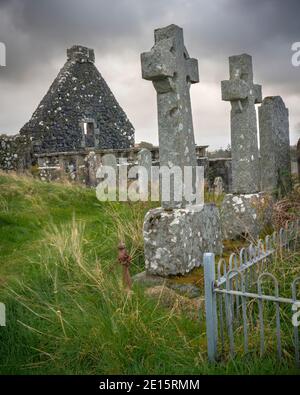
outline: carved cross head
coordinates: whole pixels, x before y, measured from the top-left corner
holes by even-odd
[[[261,85],[253,84],[253,74],[252,57],[247,54],[241,54],[243,55],[233,56],[229,58],[230,74],[230,80],[224,81],[221,82],[222,92],[222,100],[232,102],[245,100],[249,98],[253,98],[255,103],[262,103],[262,89]]]
[[[170,26],[160,29],[155,30],[155,44],[150,52],[143,53],[141,56],[142,70],[142,77],[147,80],[151,80],[158,93],[165,93],[171,91],[177,91],[180,83],[181,87],[184,81],[189,88],[190,83],[195,83],[199,82],[198,63],[196,59],[191,59],[184,45],[183,30],[179,27],[175,25],[170,25]]]

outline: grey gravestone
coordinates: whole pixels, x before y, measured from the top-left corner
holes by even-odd
[[[224,239],[230,239],[245,238],[254,243],[264,228],[269,225],[271,226],[272,218],[272,197],[262,192],[254,194],[227,194],[223,200],[221,208],[222,233]]]
[[[105,154],[101,159],[102,165],[105,166],[112,167],[115,171],[117,176],[117,173],[118,169],[116,156],[113,154]]]
[[[138,152],[137,159],[138,164],[139,168],[138,183],[139,181],[139,189],[141,196],[143,196],[147,197],[149,192],[149,187],[151,180],[152,158],[152,154],[149,150],[144,148]]]
[[[233,183],[232,187],[233,193],[241,193],[246,194],[260,192],[260,176],[257,133],[257,128],[255,104],[262,102],[262,91],[261,86],[253,83],[253,79],[252,56],[245,54],[229,57],[230,73],[230,80],[221,82],[222,90],[222,100],[231,102],[231,135],[232,157],[232,171]]]
[[[223,182],[222,177],[216,177],[214,181],[214,194],[217,198],[218,197],[223,194]]]
[[[97,171],[102,169],[100,168],[103,166],[108,167],[113,169],[115,176],[115,181],[117,184],[118,186],[119,179],[118,181],[119,174],[117,160],[115,155],[113,154],[106,154],[101,157],[101,163],[100,167],[98,167]],[[97,177],[98,179],[99,173],[96,172]]]
[[[95,152],[92,151],[87,155],[86,160],[87,167],[88,173],[88,185],[93,187],[97,186],[97,171],[100,165],[100,161],[99,158]]]
[[[141,55],[143,78],[152,80],[157,93],[159,132],[160,166],[166,166],[170,168],[177,166],[183,171],[185,167],[190,165],[193,169],[197,165],[194,138],[189,88],[191,83],[198,82],[198,68],[196,59],[190,59],[183,42],[183,30],[177,26],[172,25],[155,31],[155,44],[151,51]],[[199,205],[193,204],[185,207],[187,202],[176,202],[173,194],[170,201],[162,201],[162,208],[150,210],[146,215],[144,225],[145,266],[148,273],[163,276],[183,274],[202,264],[203,252],[210,251],[220,255],[222,248],[221,231],[219,213],[215,205]]]
[[[260,148],[261,164],[261,174],[262,190],[267,192],[274,193],[278,196],[282,196],[291,190],[292,183],[291,180],[291,163],[290,150],[289,127],[289,112],[280,96],[267,97],[263,100],[263,104],[259,109]]]
[[[166,166],[170,168],[174,166],[178,166],[183,170],[185,166],[197,166],[195,147],[191,106],[190,95],[190,84],[199,82],[198,63],[196,59],[190,58],[184,44],[183,33],[183,29],[175,25],[171,25],[164,28],[155,30],[155,44],[151,51],[141,54],[142,70],[142,75],[144,79],[152,81],[157,93],[158,119],[159,135],[160,159],[160,166]],[[175,202],[172,195],[170,201],[162,201],[163,208],[174,208],[184,206],[185,202]]]
[[[149,183],[150,181],[151,174],[152,160],[152,152],[145,148],[139,151],[137,156],[138,166],[144,167],[147,171]]]

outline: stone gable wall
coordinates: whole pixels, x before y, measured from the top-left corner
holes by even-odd
[[[33,137],[34,153],[41,153],[75,151],[86,148],[105,149],[129,148],[134,146],[134,129],[132,125],[104,79],[94,64],[94,52],[86,47],[75,46],[68,50],[68,59],[29,121],[21,129],[20,134]],[[93,130],[90,136],[86,134],[83,126],[88,123],[93,123]]]

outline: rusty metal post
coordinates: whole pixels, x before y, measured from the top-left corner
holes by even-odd
[[[121,242],[118,247],[118,262],[122,265],[123,269],[123,284],[125,289],[127,290],[131,290],[132,284],[132,282],[129,269],[130,267],[132,258],[131,257],[127,252],[126,248],[125,243]]]

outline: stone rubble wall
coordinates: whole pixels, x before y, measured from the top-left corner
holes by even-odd
[[[42,181],[58,181],[64,179],[77,182],[89,186],[97,186],[96,173],[98,168],[102,162],[103,155],[114,154],[118,162],[120,158],[125,159],[129,166],[138,165],[138,154],[141,149],[125,149],[123,150],[94,150],[78,151],[62,153],[58,152],[56,153],[35,155],[37,159],[39,176]],[[152,156],[152,164],[157,166],[159,158],[157,149],[151,150]]]
[[[179,274],[183,275],[200,266],[203,264],[203,254],[209,251],[213,252],[217,255],[222,255],[222,243],[221,226],[219,212],[217,208],[214,204],[206,204],[202,206],[193,205],[183,209],[178,209],[167,211],[161,208],[151,209],[146,215],[143,228],[145,251],[145,266],[148,273],[164,277]]]
[[[114,154],[117,158],[125,158],[129,165],[138,165],[138,155],[142,148],[117,149],[105,150],[88,150],[69,152],[62,152],[39,154],[32,153],[32,143],[31,139],[25,136],[18,135],[12,136],[0,135],[0,169],[6,171],[22,171],[31,170],[32,166],[36,165],[36,173],[42,181],[58,181],[64,179],[71,181],[75,181],[85,185],[90,186],[95,183],[95,175],[91,174],[93,166],[93,159],[101,164],[101,156],[108,154]],[[204,166],[206,179],[209,187],[213,188],[213,182],[215,177],[222,177],[225,192],[231,192],[231,159],[209,159],[206,157],[201,157],[204,151],[201,147],[197,147],[198,166]],[[154,147],[151,151],[152,157],[152,166],[159,166],[159,152],[158,147]],[[89,154],[94,153],[95,157]]]
[[[138,155],[141,149],[128,149],[126,150],[98,150],[77,152],[57,153],[36,155],[38,162],[40,179],[44,181],[52,181],[66,178],[70,181],[76,181],[89,186],[94,183],[89,179],[95,177],[95,175],[89,174],[93,165],[92,160],[96,160],[97,163],[101,163],[101,158],[105,155],[110,154],[114,154],[117,160],[124,157],[129,165],[138,165]],[[231,192],[231,159],[210,159],[204,157],[198,159],[198,166],[204,166],[204,172],[209,188],[213,188],[213,182],[215,177],[222,177],[225,192]],[[159,152],[157,148],[151,149],[152,157],[152,166],[159,166]],[[91,156],[90,153],[95,154]],[[214,178],[211,177],[213,173]]]
[[[6,171],[24,171],[30,168],[32,164],[32,156],[31,154],[32,150],[31,139],[25,136],[16,135],[12,136],[8,136],[4,134],[5,135],[0,135],[0,169]]]

